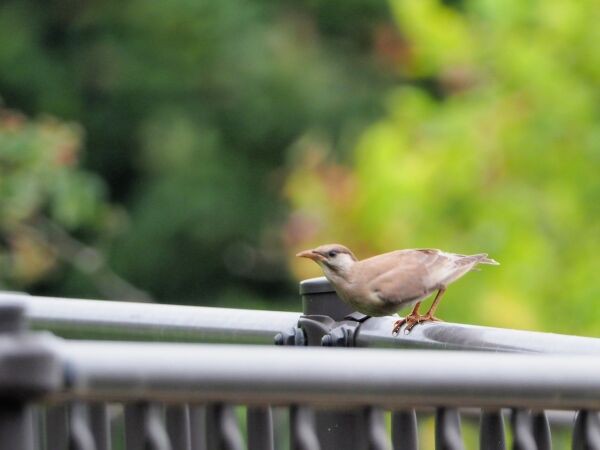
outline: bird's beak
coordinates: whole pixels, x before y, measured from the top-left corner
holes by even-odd
[[[312,250],[305,250],[295,255],[298,257],[302,257],[314,260],[315,261],[320,261],[324,259],[324,257],[319,253],[311,249]]]

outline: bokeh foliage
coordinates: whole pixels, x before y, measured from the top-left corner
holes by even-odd
[[[295,279],[318,274],[317,267],[293,258],[294,251],[328,241],[344,242],[362,257],[400,247],[436,247],[459,252],[488,252],[503,264],[471,274],[450,289],[439,313],[448,320],[597,335],[600,312],[594,305],[600,289],[594,278],[600,246],[600,91],[598,8],[593,1],[520,2],[407,0],[282,2],[229,0],[216,1],[46,2],[7,0],[0,7],[0,96],[6,106],[0,144],[1,177],[2,281],[5,287],[58,295],[124,297],[106,286],[130,281],[160,301],[206,303],[281,308],[283,298],[295,299]],[[94,268],[100,265],[115,269],[122,281]]]
[[[86,228],[89,238],[109,224],[112,211],[104,200],[104,186],[98,177],[77,168],[82,141],[82,129],[74,124],[61,122],[48,117],[32,121],[13,111],[0,109],[0,234],[2,238],[0,245],[0,280],[6,288],[25,288],[50,274],[63,256],[61,249],[48,233],[47,224],[51,223],[53,228],[75,233]]]
[[[386,98],[387,114],[360,137],[348,166],[332,161],[327,143],[311,140],[296,161],[285,191],[296,210],[288,225],[293,231],[301,222],[306,233],[296,233],[296,249],[325,241],[343,241],[363,256],[402,247],[434,247],[462,253],[488,252],[503,265],[472,274],[451,287],[439,310],[442,317],[452,321],[598,335],[600,286],[594,281],[600,267],[600,105],[600,53],[596,50],[600,37],[597,2],[590,1],[510,2],[468,1],[453,6],[432,0],[392,0],[392,7],[402,38],[398,50],[398,69],[407,82],[390,91]],[[296,272],[302,276],[309,275],[304,265],[296,264]]]
[[[257,299],[298,298],[286,266],[286,255],[278,231],[287,211],[279,193],[285,176],[286,149],[309,129],[320,129],[337,142],[351,142],[361,124],[367,124],[381,109],[378,96],[390,78],[378,70],[371,51],[371,35],[389,13],[385,2],[248,2],[243,0],[154,2],[150,0],[70,2],[10,0],[0,5],[0,95],[7,106],[35,118],[44,113],[68,122],[77,121],[86,132],[85,151],[81,164],[104,179],[111,203],[126,207],[127,222],[119,221],[120,234],[90,241],[85,225],[75,232],[102,252],[117,273],[162,301],[206,303],[226,302],[258,307]],[[25,287],[31,292],[105,297],[86,278],[64,267],[31,280]],[[352,21],[340,20],[338,10]]]

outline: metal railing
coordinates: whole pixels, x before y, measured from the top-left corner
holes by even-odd
[[[322,278],[302,282],[303,314],[296,313],[45,298],[14,294],[0,294],[0,450],[66,449],[99,450],[118,449],[119,436],[124,428],[124,449],[199,450],[227,449],[272,450],[283,427],[273,423],[285,420],[290,449],[418,449],[417,413],[435,413],[435,449],[463,450],[459,412],[468,407],[480,412],[479,440],[481,449],[506,449],[503,410],[509,409],[513,449],[522,450],[551,449],[551,432],[545,410],[579,411],[573,427],[573,449],[600,449],[600,372],[600,339],[441,323],[418,326],[410,335],[391,336],[393,318],[368,318],[348,310]],[[245,406],[246,418],[240,422],[235,406]],[[387,347],[383,348],[309,348],[305,347]],[[36,331],[26,331],[25,320]],[[290,413],[280,418],[283,407]]]

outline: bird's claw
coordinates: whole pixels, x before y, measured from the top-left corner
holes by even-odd
[[[399,334],[401,327],[406,324],[406,327],[403,334],[409,334],[416,325],[421,323],[428,322],[442,322],[442,320],[434,316],[427,314],[425,315],[411,314],[402,319],[397,320],[394,324],[392,332],[393,337]]]
[[[397,336],[398,335],[401,328],[404,323],[406,323],[406,318],[404,318],[396,321],[393,328],[392,333],[393,336]]]

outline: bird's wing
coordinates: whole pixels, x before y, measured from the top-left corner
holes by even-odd
[[[410,249],[392,252],[376,256],[359,262],[358,273],[363,282],[367,285],[370,292],[374,292],[384,301],[398,304],[407,303],[426,296],[440,287],[441,281],[449,275],[454,265],[452,254],[448,254],[436,249]]]

